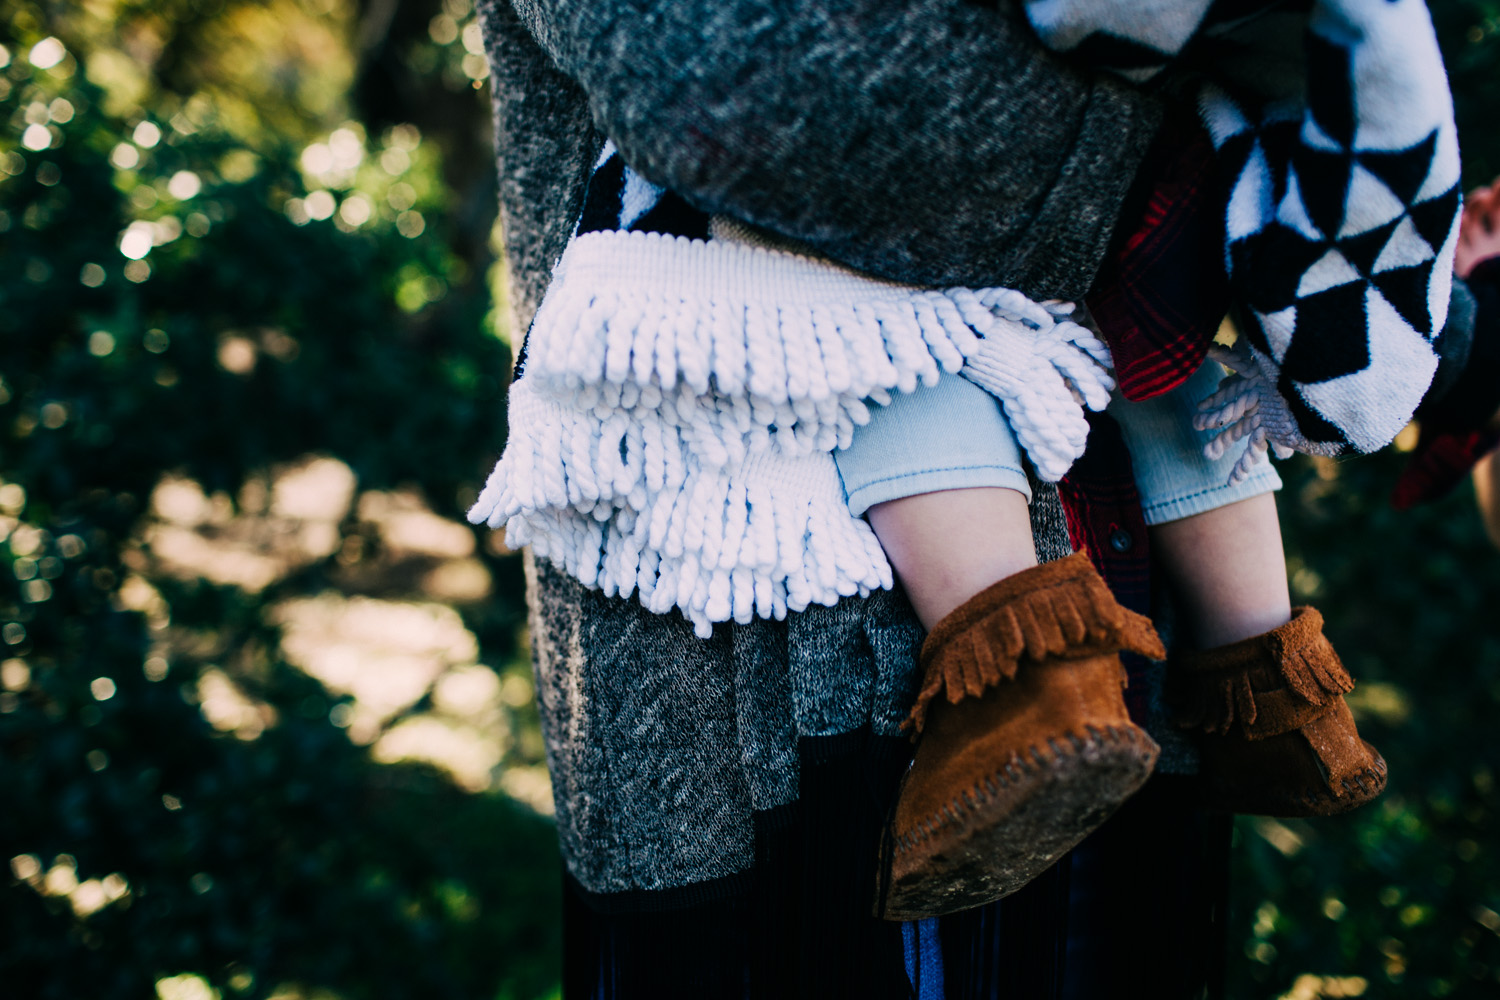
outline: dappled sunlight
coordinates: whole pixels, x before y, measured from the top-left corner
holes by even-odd
[[[351,506],[356,480],[347,465],[330,458],[312,457],[275,472],[268,481],[253,478],[241,491],[237,506],[225,494],[206,495],[197,483],[182,477],[165,477],[153,492],[150,505],[151,519],[141,533],[142,546],[156,572],[181,579],[198,578],[256,593],[294,572],[336,552],[340,543],[339,524]]]
[[[499,788],[541,813],[551,814],[551,798],[544,767],[523,764],[502,768],[515,739],[508,720],[531,699],[530,684],[478,664],[478,641],[450,605],[483,601],[494,586],[469,525],[438,515],[414,490],[357,490],[356,476],[345,463],[323,456],[310,456],[249,480],[236,498],[204,491],[196,481],[180,476],[163,477],[151,494],[140,547],[131,562],[139,571],[124,579],[115,597],[119,607],[143,612],[166,629],[170,610],[151,577],[202,581],[257,594],[334,555],[330,568],[342,590],[280,600],[266,610],[266,621],[282,630],[282,650],[290,662],[348,701],[335,707],[331,718],[356,744],[368,745],[379,762],[418,760],[440,767],[467,791]],[[275,710],[247,693],[230,671],[210,664],[199,675],[194,698],[206,720],[217,729],[251,741],[278,722]],[[179,631],[171,633],[169,647],[211,657],[217,648],[211,636],[194,637]]]
[[[216,990],[202,977],[194,974],[184,974],[160,979],[155,983],[158,1000],[219,1000],[221,993]]]
[[[0,226],[7,256],[0,348],[0,749],[10,793],[5,997],[322,1000],[359,996],[547,997],[555,994],[557,855],[539,763],[543,752],[522,648],[520,569],[460,517],[503,430],[507,352],[493,298],[495,201],[485,61],[471,0],[362,4],[344,0],[91,0],[59,5],[17,0],[0,21]]]
[[[482,730],[434,713],[423,713],[402,721],[384,733],[372,748],[375,759],[388,763],[409,760],[425,761],[441,767],[462,787],[471,792],[477,792],[493,786],[496,770],[503,758],[504,745]]]
[[[352,739],[362,744],[375,740],[382,726],[397,713],[418,701],[450,666],[471,664],[477,656],[477,643],[456,612],[442,604],[398,602],[330,594],[284,602],[268,611],[269,620],[283,628],[283,650],[290,661],[321,681],[332,693],[353,695],[352,715],[345,721]]]
[[[394,558],[417,554],[441,557],[460,558],[472,555],[475,550],[474,534],[467,526],[435,515],[421,498],[411,491],[393,492],[369,491],[360,496],[357,512],[359,519],[375,525],[386,548]]]
[[[516,800],[526,804],[540,814],[550,816],[554,814],[554,803],[549,772],[544,764],[515,766],[507,769],[500,776],[500,788]]]
[[[218,730],[232,733],[242,740],[255,739],[277,722],[277,713],[273,707],[251,698],[222,670],[209,667],[200,674],[197,686],[198,706],[205,719]]]
[[[44,867],[40,857],[34,854],[18,854],[10,860],[11,873],[19,881],[29,886],[41,896],[65,899],[78,919],[85,920],[107,907],[127,899],[131,894],[129,883],[120,873],[113,873],[97,878],[79,879],[76,859],[70,854],[58,854],[49,867]]]
[[[1305,974],[1297,978],[1291,990],[1281,995],[1277,1000],[1332,1000],[1336,998],[1353,998],[1365,996],[1368,988],[1368,981],[1362,977],[1354,976],[1324,976]]]

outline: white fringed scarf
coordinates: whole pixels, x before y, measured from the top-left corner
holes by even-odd
[[[469,517],[506,530],[507,545],[525,545],[607,595],[636,596],[653,612],[678,608],[704,637],[716,622],[776,616],[893,585],[891,568],[867,523],[850,515],[832,456],[869,417],[868,406],[958,371],[996,394],[1041,476],[1059,479],[1085,446],[1084,404],[1100,410],[1109,402],[1108,352],[1092,332],[1066,318],[1072,305],[1042,306],[1009,289],[926,289],[881,282],[815,258],[755,245],[730,223],[706,241],[654,232],[598,231],[575,236],[560,262],[528,336],[524,372],[510,390],[508,446]]]

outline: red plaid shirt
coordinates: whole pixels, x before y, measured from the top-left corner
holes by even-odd
[[[1198,370],[1229,307],[1229,287],[1224,265],[1224,203],[1216,180],[1214,150],[1206,132],[1187,116],[1172,116],[1166,121],[1143,162],[1132,204],[1137,206],[1135,225],[1124,227],[1086,302],[1111,349],[1122,394],[1129,400],[1147,399],[1173,389]]]

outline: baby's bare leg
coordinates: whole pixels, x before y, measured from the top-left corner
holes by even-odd
[[[1264,493],[1216,509],[1150,527],[1150,537],[1177,602],[1186,640],[1201,650],[1226,645],[1278,628],[1290,620],[1291,610],[1279,521],[1273,494]]]
[[[997,581],[1038,564],[1029,521],[1027,498],[1018,491],[999,487],[979,487],[925,493],[877,503],[866,514],[922,625],[929,630],[950,612]]]

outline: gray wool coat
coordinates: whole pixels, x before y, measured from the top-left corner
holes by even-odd
[[[670,0],[478,0],[492,74],[503,224],[517,330],[527,329],[580,210],[590,168],[608,135],[634,169],[705,210],[741,219],[871,274],[912,284],[1008,285],[1039,299],[1081,297],[1093,280],[1134,173],[1160,118],[1154,100],[1114,80],[1080,73],[1042,50],[1008,1],[997,10],[961,0]],[[632,600],[604,598],[539,559],[528,564],[533,653],[564,859],[573,878],[602,901],[728,880],[754,863],[752,813],[791,803],[798,795],[798,741],[861,731],[893,735],[911,700],[921,630],[899,592],[849,599],[774,621],[720,625],[706,642],[678,614],[652,615]],[[1032,522],[1044,561],[1070,551],[1056,490],[1037,485]]]

